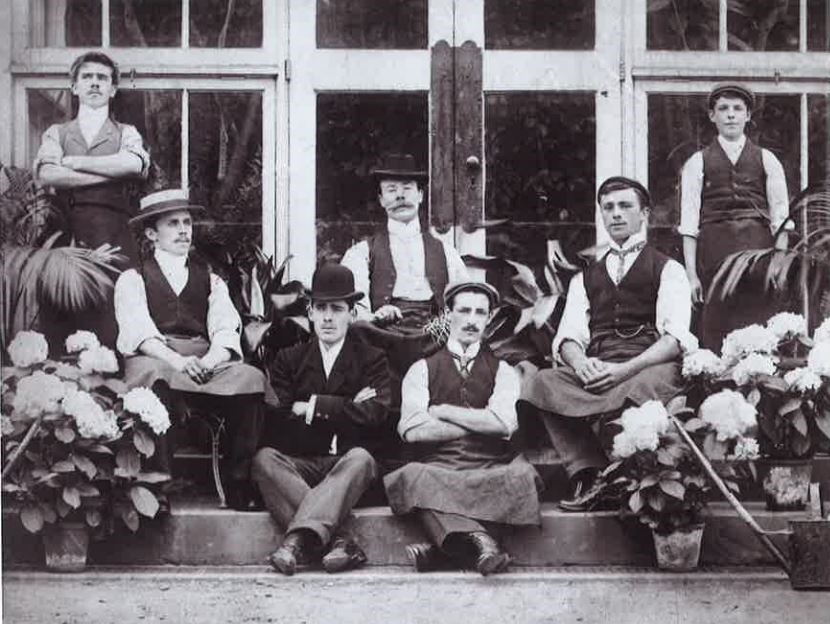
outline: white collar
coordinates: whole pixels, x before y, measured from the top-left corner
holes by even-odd
[[[617,244],[613,239],[609,239],[609,246],[617,251],[625,251],[636,245],[646,242],[647,224],[645,220],[644,220],[640,230],[624,241],[622,245]]]
[[[466,350],[464,348],[457,339],[450,338],[447,343],[447,347],[450,352],[456,355],[465,357],[469,359],[475,358],[479,353],[481,346],[481,342],[479,341],[468,346]]]
[[[421,234],[421,227],[419,219],[417,217],[406,223],[392,219],[387,219],[387,228],[389,233],[404,238],[408,238],[418,236]]]
[[[98,122],[101,126],[105,122],[109,115],[109,106],[104,106],[97,108],[81,105],[79,108],[77,117],[79,121],[85,124],[92,124]]]
[[[743,148],[746,142],[746,135],[742,134],[736,141],[730,141],[724,138],[720,135],[717,136],[717,139],[724,151],[731,152],[740,152]]]
[[[187,263],[188,255],[178,255],[172,254],[159,248],[154,248],[154,257],[161,268],[175,269],[184,269]]]

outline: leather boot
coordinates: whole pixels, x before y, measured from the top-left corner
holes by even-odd
[[[302,532],[297,531],[286,535],[281,546],[269,556],[269,561],[272,567],[277,571],[288,576],[293,575],[296,570],[297,565],[308,563],[310,559],[310,553],[311,547],[307,538]]]
[[[447,567],[447,561],[440,549],[433,544],[426,542],[411,543],[405,547],[405,551],[408,558],[413,564],[417,572],[429,572]]]
[[[356,568],[364,564],[367,560],[365,553],[352,538],[337,537],[329,551],[323,558],[322,563],[326,572],[331,573],[342,572]]]
[[[476,551],[477,559],[476,557],[475,566],[478,572],[484,576],[494,573],[505,571],[510,563],[510,556],[501,549],[499,545],[493,537],[487,533],[482,531],[469,533],[470,540]]]

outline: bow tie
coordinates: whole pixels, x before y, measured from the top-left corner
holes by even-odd
[[[641,251],[646,242],[640,242],[626,249],[609,248],[609,253],[618,257],[619,261],[615,277],[615,283],[619,284],[622,280],[624,276],[624,260],[626,256]]]

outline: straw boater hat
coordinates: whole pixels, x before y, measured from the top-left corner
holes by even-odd
[[[736,96],[744,100],[749,110],[753,110],[755,103],[755,96],[751,89],[744,85],[736,82],[727,82],[717,84],[713,87],[708,97],[708,108],[713,109],[718,97],[725,95]]]
[[[140,206],[138,214],[129,220],[129,224],[135,224],[140,223],[147,219],[156,217],[163,214],[176,211],[184,210],[200,212],[204,212],[204,207],[190,203],[188,191],[183,189],[171,189],[151,193],[140,200]]]
[[[339,264],[331,263],[318,267],[313,276],[311,289],[306,291],[307,296],[314,302],[326,302],[342,300],[349,302],[358,301],[364,297],[364,293],[355,290],[354,278],[353,274],[349,268]]]
[[[448,284],[444,291],[444,302],[448,301],[461,292],[476,292],[481,293],[487,296],[490,302],[490,306],[491,310],[498,306],[500,301],[500,296],[498,292],[494,287],[487,283],[482,281],[465,281]]]
[[[427,172],[416,166],[416,162],[414,156],[410,154],[386,154],[376,168],[371,169],[370,174],[377,180],[384,179],[397,179],[422,181],[428,178]]]

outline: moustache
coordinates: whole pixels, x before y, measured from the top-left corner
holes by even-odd
[[[469,324],[462,327],[463,332],[464,331],[470,331],[472,332],[479,331],[479,327],[477,325],[473,324]]]

